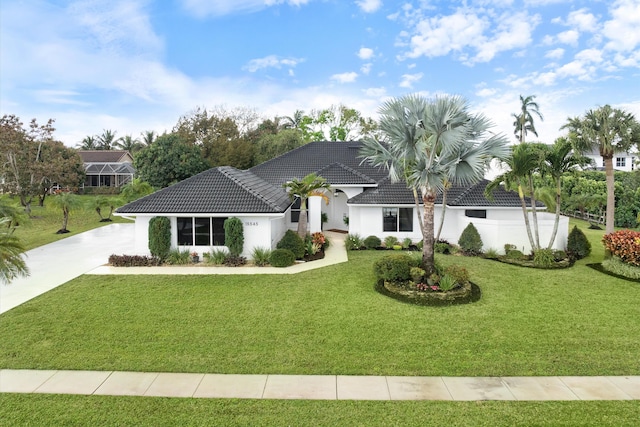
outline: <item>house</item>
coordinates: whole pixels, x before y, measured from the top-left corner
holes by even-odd
[[[381,238],[392,235],[401,240],[407,237],[417,242],[422,238],[418,218],[423,208],[416,208],[412,191],[402,182],[391,182],[386,170],[363,163],[359,153],[361,142],[327,142],[312,142],[245,171],[229,167],[213,168],[119,208],[115,215],[136,218],[136,249],[141,253],[147,253],[149,219],[155,216],[165,216],[171,219],[172,233],[172,246],[202,253],[224,245],[223,223],[226,218],[237,217],[243,221],[245,236],[244,255],[249,257],[254,247],[274,248],[287,229],[296,229],[300,208],[299,200],[292,203],[282,185],[295,177],[299,179],[313,172],[325,178],[331,185],[329,203],[325,204],[320,197],[311,197],[308,202],[310,231],[320,231],[322,213],[326,217],[325,230],[339,230],[365,237],[373,234]],[[530,250],[519,197],[516,193],[498,189],[491,201],[484,197],[484,190],[489,181],[484,180],[470,187],[452,187],[446,194],[446,214],[441,238],[456,242],[467,225],[472,221],[482,236],[485,250],[491,248],[501,251],[506,243],[514,244],[525,252]],[[540,238],[545,245],[549,241],[553,225],[553,214],[539,212]],[[553,247],[564,250],[568,234],[568,218],[563,217]],[[443,214],[441,194],[436,202],[435,220],[436,226]],[[539,203],[536,208],[543,211],[544,205]]]
[[[135,174],[135,169],[133,166],[133,158],[128,151],[116,150],[77,150],[84,164],[86,176],[83,188],[109,187],[120,187],[132,181]]]
[[[613,166],[614,170],[631,172],[635,170],[639,167],[640,157],[640,153],[624,152],[616,152],[613,157]],[[604,170],[604,161],[597,148],[584,154],[584,156],[591,159],[597,170]]]

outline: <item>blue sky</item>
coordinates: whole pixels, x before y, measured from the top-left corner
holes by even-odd
[[[26,122],[34,117],[43,122],[50,118],[56,119],[56,137],[72,147],[87,135],[100,134],[104,128],[118,131],[118,136],[138,136],[143,130],[170,131],[181,116],[197,108],[251,108],[263,116],[292,115],[295,110],[309,111],[344,104],[374,118],[381,103],[390,98],[418,92],[428,97],[443,94],[463,95],[475,110],[483,112],[496,123],[496,129],[513,138],[512,113],[519,111],[518,95],[535,95],[545,119],[536,121],[540,141],[553,142],[567,118],[608,103],[640,116],[640,0],[581,1],[577,0],[469,0],[461,2],[437,1],[339,0],[94,0],[80,1],[0,0],[0,114],[16,114]]]

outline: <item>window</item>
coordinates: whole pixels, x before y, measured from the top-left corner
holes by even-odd
[[[184,217],[177,217],[177,238],[179,246],[225,246],[224,221],[228,218]]]
[[[487,214],[486,210],[465,210],[465,216],[468,217],[477,218],[481,218],[486,219],[487,215]]]
[[[383,232],[389,232],[406,231],[410,232],[413,231],[413,208],[397,208],[393,207],[391,208],[383,208]]]
[[[300,198],[296,198],[294,202],[291,207],[291,222],[296,224],[299,220],[300,212],[301,202]]]
[[[626,158],[624,157],[617,157],[616,160],[616,167],[625,167],[626,165]]]

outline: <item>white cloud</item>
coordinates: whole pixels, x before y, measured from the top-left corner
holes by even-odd
[[[475,94],[480,97],[487,97],[494,96],[497,92],[497,90],[493,88],[483,88],[479,90],[475,92]]]
[[[355,2],[360,8],[363,12],[367,13],[371,13],[375,12],[380,9],[382,5],[382,1],[380,0],[359,0]]]
[[[521,12],[514,15],[504,14],[497,19],[498,23],[496,32],[485,41],[477,45],[478,52],[475,59],[480,62],[489,62],[497,53],[527,46],[531,43],[533,31],[540,21],[539,15],[530,16],[525,12]]]
[[[366,63],[361,66],[360,71],[363,73],[361,74],[367,75],[369,74],[372,68],[373,63]]]
[[[563,57],[565,50],[561,48],[557,48],[546,52],[545,56],[546,58],[555,59],[560,59]]]
[[[269,55],[262,58],[258,58],[250,60],[242,69],[251,72],[255,72],[261,69],[268,68],[274,68],[279,69],[284,66],[289,67],[295,67],[299,63],[303,61],[303,59],[297,58],[282,58],[278,56],[274,55]]]
[[[575,55],[575,59],[584,62],[588,62],[599,63],[603,61],[603,55],[601,50],[593,48],[589,49],[586,49],[579,52]]]
[[[604,23],[603,33],[609,40],[606,46],[609,49],[622,52],[630,52],[637,48],[640,43],[640,2],[636,0],[617,0],[610,11],[612,18]]]
[[[183,7],[192,14],[198,17],[215,16],[220,16],[238,13],[253,13],[268,7],[283,4],[287,4],[291,6],[300,6],[308,3],[309,0],[217,0],[213,1],[209,0],[181,0]]]
[[[360,48],[357,54],[357,55],[360,59],[365,60],[371,59],[374,55],[374,50],[370,48],[369,48],[364,47]]]
[[[363,91],[366,96],[376,98],[380,98],[384,96],[386,96],[387,93],[386,88],[382,87],[379,87],[375,88],[370,88],[366,89]]]
[[[423,73],[418,73],[414,74],[406,74],[402,75],[402,79],[398,86],[409,89],[413,88],[413,84],[421,80],[423,76]]]
[[[567,44],[572,46],[576,46],[578,42],[580,35],[579,31],[573,30],[568,30],[557,34],[557,39],[560,43]]]
[[[582,9],[570,12],[567,18],[566,24],[580,31],[585,32],[594,32],[598,30],[598,20],[592,13],[588,13],[586,9]]]
[[[355,72],[344,72],[346,73],[335,74],[331,76],[331,79],[340,83],[350,83],[355,82],[358,76],[359,75]]]

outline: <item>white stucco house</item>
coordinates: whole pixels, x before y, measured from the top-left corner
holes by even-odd
[[[254,247],[274,248],[287,229],[296,229],[299,215],[299,203],[291,201],[282,185],[294,178],[302,178],[313,171],[331,184],[330,204],[325,204],[320,197],[311,197],[309,203],[309,231],[339,230],[364,237],[375,235],[382,239],[391,234],[402,240],[407,237],[416,242],[422,239],[418,219],[423,211],[415,206],[412,192],[401,182],[392,184],[385,170],[363,163],[359,153],[361,144],[357,142],[322,142],[310,143],[245,171],[226,166],[213,168],[119,208],[116,215],[134,218],[136,251],[148,254],[148,221],[155,216],[167,216],[172,223],[172,247],[202,253],[224,246],[224,219],[236,216],[243,221],[245,238],[244,255],[249,257]],[[526,253],[530,251],[519,198],[516,193],[498,189],[491,201],[484,197],[486,180],[469,187],[452,187],[447,194],[447,205],[442,238],[456,244],[465,227],[472,221],[481,235],[485,250],[491,248],[502,251],[506,243],[514,244]],[[553,226],[553,215],[542,211],[545,205],[537,204],[541,243],[547,246]],[[565,249],[568,233],[568,218],[562,217],[553,248]],[[436,203],[435,220],[437,225],[443,212],[441,196]],[[321,213],[325,214],[328,222],[321,224]]]
[[[630,151],[628,152],[616,152],[612,158],[614,170],[630,172],[638,169],[640,160],[640,153]],[[591,159],[596,169],[604,170],[604,162],[602,157],[597,149],[584,153],[585,156]]]

